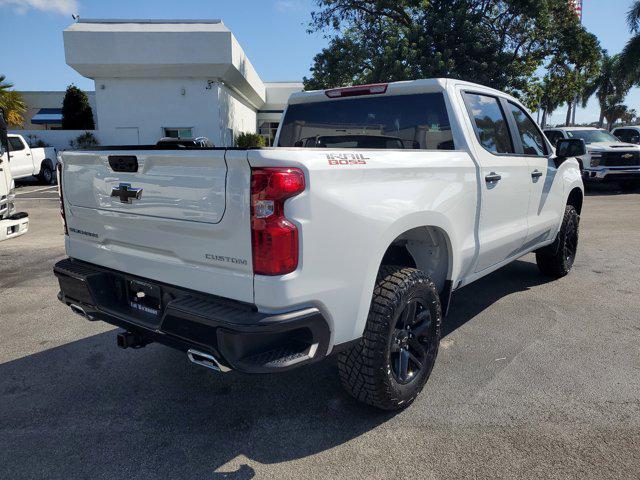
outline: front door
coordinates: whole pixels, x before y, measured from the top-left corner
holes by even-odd
[[[31,157],[31,152],[27,145],[23,142],[21,138],[17,136],[9,136],[8,140],[10,153],[10,166],[12,175],[14,179],[26,177],[33,174],[33,161]]]
[[[518,151],[522,152],[523,156],[529,167],[531,193],[527,217],[528,233],[524,246],[525,249],[535,246],[554,236],[558,227],[558,212],[563,212],[564,191],[562,179],[557,177],[557,168],[551,157],[551,151],[545,140],[541,131],[524,109],[512,102],[507,102],[508,111],[512,116],[513,122],[517,133],[516,142]]]
[[[475,133],[475,150],[480,169],[481,195],[481,206],[478,237],[479,251],[475,272],[480,272],[516,255],[522,250],[527,234],[527,220],[531,178],[527,161],[517,154],[514,145],[502,100],[490,94],[471,92],[464,92],[463,94],[469,117]]]

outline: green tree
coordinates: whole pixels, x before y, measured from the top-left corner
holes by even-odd
[[[306,89],[319,89],[345,85],[437,77],[459,78],[506,90],[536,102],[539,98],[527,91],[537,69],[543,65],[546,59],[567,48],[575,50],[588,36],[591,48],[595,37],[589,36],[568,7],[566,0],[316,0],[318,9],[312,13],[310,31],[323,31],[329,37],[329,45],[315,56],[310,77],[304,79]],[[576,82],[584,76],[581,70],[588,70],[588,65],[579,64]],[[570,33],[581,32],[573,43],[568,42]]]
[[[92,109],[89,103],[86,93],[73,85],[68,86],[63,100],[62,111],[62,128],[66,130],[91,130],[95,129]]]
[[[616,55],[610,56],[605,50],[602,57],[600,72],[587,86],[584,97],[587,98],[595,94],[599,104],[600,110],[598,125],[601,129],[604,125],[604,122],[607,110],[612,106],[620,104],[626,96],[632,85],[628,76],[623,72],[623,68],[621,64],[621,55]]]
[[[619,120],[626,124],[633,122],[636,117],[636,111],[623,104],[615,104],[613,105],[609,105],[605,110],[605,117],[607,121],[607,129],[610,130],[613,128],[615,123]]]
[[[567,107],[565,125],[571,125],[573,114],[578,102],[585,104],[592,94],[587,88],[599,74],[601,66],[602,51],[596,37],[585,30],[575,18],[575,21],[564,22],[554,33],[553,41],[549,43],[548,61],[545,65],[546,69],[545,82],[547,98],[554,110],[564,103]]]
[[[640,0],[635,0],[627,14],[627,23],[632,36],[628,41],[623,50],[619,59],[621,68],[625,73],[629,81],[635,84],[640,84]]]
[[[9,126],[20,126],[24,123],[23,115],[26,110],[26,106],[21,94],[13,89],[13,84],[6,82],[6,76],[0,74],[0,107],[5,113],[5,119]]]

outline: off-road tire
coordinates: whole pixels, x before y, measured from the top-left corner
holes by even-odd
[[[52,184],[55,177],[55,173],[52,166],[49,161],[45,161],[41,166],[40,172],[37,176],[38,180],[42,183],[48,185]]]
[[[423,388],[430,374],[436,359],[441,334],[442,312],[438,291],[433,281],[423,272],[414,268],[405,268],[397,266],[383,266],[378,274],[367,321],[363,335],[359,343],[338,355],[338,366],[340,379],[347,392],[360,402],[388,411],[403,409],[410,405]],[[422,313],[414,318],[429,316],[429,327],[421,330],[429,331],[429,337],[418,339],[426,352],[424,368],[420,368],[408,383],[402,383],[392,370],[396,365],[392,366],[392,343],[397,342],[398,327],[405,307],[411,303],[417,304]]]
[[[536,252],[536,262],[541,272],[546,275],[556,278],[562,277],[568,274],[572,267],[575,259],[577,249],[579,234],[579,222],[580,218],[575,208],[571,205],[567,205],[565,211],[561,227],[554,242]]]

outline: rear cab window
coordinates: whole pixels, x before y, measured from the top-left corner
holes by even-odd
[[[278,147],[394,149],[455,150],[451,126],[442,92],[401,95],[367,96],[345,99],[292,104],[287,108],[280,131]]]

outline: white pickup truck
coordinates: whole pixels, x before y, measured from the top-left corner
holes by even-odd
[[[454,80],[432,79],[298,93],[291,96],[273,149],[167,149],[161,146],[101,148],[62,154],[61,187],[68,258],[54,266],[61,288],[59,299],[89,320],[101,320],[124,328],[117,338],[120,347],[140,347],[153,341],[184,350],[192,362],[220,371],[232,369],[250,373],[278,372],[338,354],[340,379],[356,399],[383,409],[399,409],[411,403],[427,381],[437,356],[441,328],[453,292],[533,250],[542,273],[558,277],[570,272],[576,253],[583,188],[576,156],[585,154],[584,142],[569,139],[559,143],[556,153],[521,104],[514,98],[490,88]]]
[[[584,139],[587,150],[586,155],[578,159],[580,164],[584,183],[595,183],[603,181],[612,181],[617,182],[624,188],[634,188],[640,180],[640,145],[624,142],[606,130],[592,127],[558,127],[543,130],[547,137],[554,145],[558,140],[570,138]]]
[[[14,180],[35,176],[44,184],[51,184],[55,178],[55,170],[57,162],[57,154],[55,148],[51,147],[37,148],[30,148],[23,136],[9,133],[8,137],[9,151],[11,155],[11,170]]]

